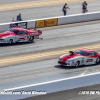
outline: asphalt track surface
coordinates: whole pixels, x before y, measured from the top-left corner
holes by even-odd
[[[35,53],[37,51],[41,53],[42,49],[45,53],[48,50],[55,50],[60,48],[61,51],[63,47],[64,48],[69,48],[83,46],[83,45],[88,48],[90,46],[92,46],[96,49],[93,49],[99,51],[100,51],[100,47],[98,46],[95,48],[95,47],[96,45],[100,45],[100,24],[98,23],[94,23],[96,24],[90,24],[81,26],[78,26],[59,28],[49,30],[45,30],[43,31],[43,35],[40,37],[43,37],[43,40],[35,40],[35,42],[30,44],[29,43],[25,43],[9,45],[1,45],[0,50],[1,54],[0,52],[1,59],[3,59],[3,57],[8,57],[13,55],[16,56],[17,54],[21,55],[26,53],[30,53],[34,52]],[[84,66],[86,67],[76,68],[64,68],[60,66],[57,64],[58,58],[59,57],[52,58],[54,57],[50,57],[49,60],[46,60],[46,58],[43,60],[35,62],[28,63],[28,62],[25,64],[17,64],[12,66],[6,65],[9,67],[0,68],[0,90],[5,89],[13,88],[15,87],[28,85],[38,83],[49,81],[53,80],[58,79],[69,77],[82,74],[86,74],[98,72],[100,71],[100,65]]]
[[[100,65],[84,66],[86,67],[76,68],[66,68],[62,67],[57,64],[58,58],[59,57],[55,57],[53,60],[53,57],[50,57],[49,60],[46,60],[46,57],[42,62],[42,60],[40,61],[24,64],[9,66],[4,68],[0,68],[0,90],[5,89],[13,88],[15,87],[28,85],[38,83],[59,79],[63,78],[70,77],[82,74],[86,74],[98,72],[100,71]],[[25,49],[29,50],[33,50],[31,51],[27,51],[29,52],[33,52],[37,51],[33,45],[36,46],[39,44],[37,49],[38,49],[39,53],[42,49],[45,51],[51,48],[53,50],[55,50],[55,48],[60,48],[60,50],[62,50],[61,48],[63,47],[70,48],[75,47],[87,46],[87,47],[91,46],[95,46],[100,44],[99,36],[100,34],[99,35],[100,28],[99,30],[100,24],[98,23],[94,23],[96,24],[92,24],[81,26],[77,26],[64,28],[58,29],[54,29],[43,31],[43,40],[36,40],[35,43],[30,44],[24,43],[15,45],[15,44],[8,46],[10,45],[2,45],[0,50],[1,50],[1,56],[11,55],[15,54],[16,52],[20,54],[22,53],[26,53]],[[100,47],[96,47],[94,50],[100,51]],[[22,51],[24,52],[17,52],[19,51],[23,50]],[[39,48],[40,46],[43,48]],[[63,34],[62,32],[63,29]],[[54,38],[56,37],[57,39]],[[33,48],[35,49],[30,49]],[[6,53],[3,55],[2,54]],[[13,47],[13,51],[12,49]],[[62,43],[59,43],[60,42]],[[96,43],[93,43],[94,42]],[[78,46],[75,46],[76,45]],[[2,60],[2,57],[1,58]]]
[[[83,66],[79,68],[68,68],[59,66],[57,62],[59,60],[57,59],[50,59],[52,60],[39,61],[39,62],[23,64],[19,65],[11,66],[5,68],[1,68],[0,71],[0,90],[2,90],[12,88],[28,85],[39,83],[46,82],[54,80],[66,78],[70,77],[77,76],[84,74],[84,75],[93,73],[100,72],[100,65]],[[100,49],[99,50],[100,52]],[[51,88],[52,90],[52,87]]]
[[[0,4],[10,4],[10,3],[28,2],[28,1],[36,1],[36,0],[0,0]],[[37,1],[39,1],[37,0]]]
[[[73,27],[56,29],[46,30],[43,31],[43,35],[41,37],[44,39],[42,40],[35,40],[34,43],[24,43],[9,45],[0,45],[0,55],[1,59],[4,57],[10,57],[13,55],[15,56],[19,54],[20,55],[27,53],[31,53],[33,52],[35,53],[37,51],[41,53],[40,51],[52,50],[60,48],[68,47],[77,45],[81,46],[86,44],[89,45],[95,45],[100,43],[100,25],[99,23],[95,23],[95,24],[79,26],[75,26]],[[21,86],[30,84],[48,81],[57,79],[62,78],[66,78],[66,76],[69,77],[82,74],[83,73],[85,74],[99,72],[100,70],[100,65],[84,66],[86,67],[76,68],[66,68],[62,67],[57,64],[58,57],[52,58],[51,56],[49,60],[47,60],[39,61],[31,63],[17,65],[9,66],[4,68],[0,68],[0,90],[5,89]],[[60,16],[62,15],[62,11],[61,10],[63,5],[57,5],[55,6],[41,7],[29,9],[16,10],[0,12],[1,17],[0,18],[0,22],[10,22],[12,18],[17,16],[19,12],[23,14],[22,15],[23,20],[48,17]],[[69,6],[72,9],[68,10],[68,15],[72,14],[81,13],[81,8],[80,3],[74,4],[70,3]],[[89,12],[99,11],[100,9],[100,1],[95,1],[95,3],[93,2],[89,2],[89,6],[88,8]],[[77,95],[75,99],[74,98],[74,93],[77,93],[70,91],[70,92],[62,91],[65,93],[60,93],[62,98],[59,97],[60,100],[66,98],[66,95],[63,94],[69,93],[71,92],[73,95],[69,94],[69,99],[72,95],[73,97],[70,99],[76,100],[80,100],[84,99],[84,96],[79,96],[81,97],[77,98]],[[89,98],[84,100],[90,100],[94,98],[94,99],[99,100],[100,98],[96,96],[97,97],[92,97],[94,96],[90,97],[87,97]],[[47,96],[48,98],[48,95],[56,95],[54,100],[58,100],[57,93],[55,94],[48,94]],[[39,98],[46,100],[48,99],[45,97]],[[6,1],[2,1],[2,4],[6,3]],[[100,51],[100,49],[98,48],[94,50]],[[36,100],[39,100],[38,97],[34,97],[38,99],[34,99]],[[12,3],[16,2],[18,1],[14,0]],[[23,2],[23,0],[20,0],[20,2]],[[10,0],[9,3],[10,3],[12,2]],[[77,90],[72,90],[75,91],[79,91]],[[52,98],[51,98],[52,100],[54,99]],[[90,86],[89,89],[91,88]]]
[[[14,17],[16,21],[16,17],[20,12],[22,15],[22,19],[24,20],[37,19],[51,17],[59,16],[63,16],[63,14],[62,10],[63,4],[59,4],[47,6],[45,6],[41,4],[42,6],[30,8],[31,9],[27,9],[23,8],[25,9],[13,10],[13,9],[10,11],[6,11],[7,9],[5,11],[1,11],[0,14],[0,23],[9,22],[11,22],[13,17]],[[67,15],[78,14],[82,13],[82,11],[81,2],[77,2],[75,3],[69,3],[68,6],[72,9],[68,9],[67,14]],[[98,1],[93,2],[95,1],[89,1],[88,4],[88,11],[91,12],[100,11],[100,1],[96,0]],[[11,1],[7,2],[10,3],[10,2]],[[21,2],[20,0],[19,2]]]
[[[83,44],[91,43],[95,42],[99,42],[100,40],[100,24],[98,23],[94,23],[96,24],[82,25],[84,26],[79,25],[81,26],[66,27],[65,25],[64,29],[62,26],[62,28],[58,27],[57,29],[45,30],[44,30],[42,35],[40,37],[44,39],[40,40],[42,39],[33,40],[35,41],[32,43],[22,43],[10,45],[0,45],[0,57],[4,56],[8,56],[12,55],[21,54],[39,51],[48,50],[59,48],[73,46]]]
[[[100,65],[94,65],[88,66],[77,68],[66,68],[59,66],[57,62],[58,62],[58,58],[55,59],[47,60],[31,63],[23,64],[19,65],[11,66],[5,68],[5,67],[0,69],[0,90],[12,88],[22,86],[33,84],[45,82],[54,80],[66,78],[80,75],[85,74],[83,75],[99,72],[100,70]]]
[[[89,86],[78,88],[73,89],[69,90],[61,91],[53,93],[50,93],[46,95],[37,96],[24,99],[19,99],[22,100],[100,100],[100,94],[98,95],[80,95],[78,94],[80,90],[81,91],[100,91],[100,84],[96,84],[96,85]]]
[[[0,68],[0,90],[5,89],[13,88],[15,87],[22,86],[38,83],[49,81],[53,80],[58,79],[69,77],[82,74],[86,74],[98,72],[100,71],[100,65],[84,66],[86,67],[76,68],[66,68],[62,67],[57,64],[58,58],[59,57],[57,57],[53,59],[53,57],[49,57],[51,58],[48,60],[45,59],[40,61],[24,64],[9,66],[8,64],[8,67]],[[3,56],[8,57],[15,54],[20,54],[28,52],[36,52],[37,50],[41,53],[40,51],[43,50],[45,51],[51,48],[51,50],[54,50],[56,48],[60,48],[60,50],[62,50],[61,48],[65,47],[68,48],[76,47],[78,47],[74,45],[82,46],[83,45],[87,46],[87,47],[91,45],[91,46],[100,45],[100,33],[99,35],[100,29],[100,24],[98,23],[94,23],[96,24],[91,24],[87,25],[70,27],[57,29],[45,30],[43,31],[43,35],[40,37],[43,37],[43,40],[35,40],[35,42],[31,44],[26,43],[9,45],[1,45],[0,49],[1,51],[0,55],[2,60]],[[100,51],[100,47],[98,47],[93,50],[95,50]],[[70,47],[71,45],[72,47]]]

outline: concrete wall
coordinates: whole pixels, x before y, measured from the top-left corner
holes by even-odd
[[[46,24],[43,22],[47,21],[46,22],[47,25],[48,24],[47,26],[62,25],[63,24],[76,23],[90,21],[96,20],[100,20],[100,12],[94,12],[92,13],[80,14],[65,16],[61,16],[48,18],[38,19],[33,20],[29,20],[18,22],[4,23],[0,24],[0,32],[2,32],[8,30],[10,27],[10,25],[15,23],[15,24],[19,26],[17,27],[28,28],[36,28],[36,24],[37,22],[40,23],[38,22],[42,23]],[[51,22],[54,22],[54,25],[53,23],[50,25]],[[41,27],[47,27],[45,25]]]

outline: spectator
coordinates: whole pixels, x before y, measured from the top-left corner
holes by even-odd
[[[10,28],[18,27],[14,24],[16,23],[14,23],[10,25]],[[13,16],[12,22],[14,22],[14,18]]]
[[[14,22],[14,18],[13,16],[12,22]]]
[[[64,5],[62,10],[64,14],[64,16],[65,16],[67,12],[68,11],[66,10],[71,8],[67,7],[67,3],[64,4],[66,5]]]
[[[86,13],[87,11],[87,4],[85,0],[82,4],[82,13]]]
[[[20,12],[19,15],[17,17],[17,21],[22,21],[21,14]]]

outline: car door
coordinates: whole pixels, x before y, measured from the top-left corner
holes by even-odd
[[[87,65],[91,64],[95,64],[96,60],[96,56],[95,52],[88,52],[86,55],[87,58],[86,63]]]
[[[27,41],[29,39],[26,31],[22,31],[23,37],[24,38],[23,41]]]
[[[21,31],[18,33],[19,41],[20,42],[24,42],[26,37],[26,31]]]

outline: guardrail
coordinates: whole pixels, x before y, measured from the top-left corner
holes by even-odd
[[[4,23],[0,24],[0,32],[2,32],[8,30],[10,28],[11,24],[15,24],[14,23],[16,24],[16,26],[24,28],[34,28],[45,27],[58,25],[67,24],[76,23],[90,21],[96,20],[100,20],[100,12],[94,12],[92,13],[78,14],[74,15],[62,16],[57,17],[45,18],[41,19],[29,20],[24,21],[16,22]]]

